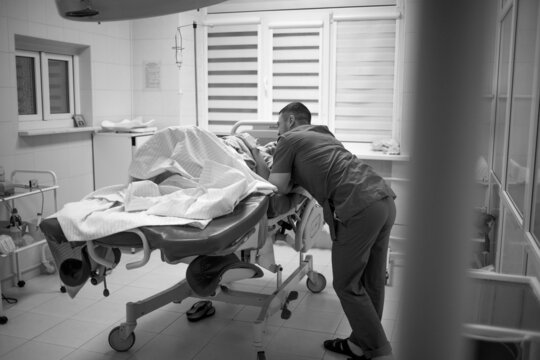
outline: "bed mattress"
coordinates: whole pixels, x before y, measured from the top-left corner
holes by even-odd
[[[225,250],[239,238],[250,231],[266,214],[269,202],[269,196],[257,194],[252,194],[241,201],[231,213],[214,219],[203,229],[187,226],[146,226],[138,228],[146,237],[152,250],[159,249],[165,261],[172,263],[177,262],[186,257],[197,255],[212,254]],[[113,247],[141,248],[142,243],[138,235],[127,231],[107,236],[93,241]],[[40,227],[49,243],[62,244],[68,242],[56,218],[48,218],[41,223]],[[74,246],[81,245],[86,242],[78,242],[74,239],[69,239],[70,244]]]

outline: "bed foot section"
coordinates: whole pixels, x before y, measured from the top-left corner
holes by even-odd
[[[190,297],[241,305],[255,306],[261,308],[253,325],[254,334],[253,343],[257,353],[257,360],[266,360],[263,341],[267,328],[267,319],[280,310],[282,319],[288,319],[292,313],[288,308],[290,303],[298,298],[298,292],[295,290],[302,279],[307,276],[308,289],[313,292],[321,292],[327,283],[323,275],[314,271],[312,256],[308,255],[304,258],[301,253],[299,267],[284,281],[281,276],[282,272],[281,266],[277,266],[277,278],[276,289],[270,294],[251,292],[232,289],[226,285],[220,285],[214,296],[209,297],[199,296],[193,291],[185,279],[165,290],[145,299],[135,302],[126,303],[126,321],[119,326],[111,330],[109,337],[109,345],[115,350],[121,352],[129,350],[135,344],[135,335],[134,330],[137,324],[137,319],[172,302],[178,303]]]

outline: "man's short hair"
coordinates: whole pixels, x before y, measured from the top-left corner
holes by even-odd
[[[296,120],[301,123],[311,124],[311,113],[307,107],[300,102],[292,102],[287,105],[280,110],[279,114],[282,115],[287,116],[291,114],[294,115]]]

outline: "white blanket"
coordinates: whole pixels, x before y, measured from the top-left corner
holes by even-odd
[[[253,191],[268,194],[276,190],[274,186],[250,170],[240,156],[213,134],[195,127],[174,127],[159,131],[137,150],[129,169],[129,175],[133,178],[142,180],[125,185],[117,185],[98,190],[88,195],[80,201],[66,204],[61,210],[52,216],[57,218],[67,239],[74,241],[95,239],[141,226],[158,225],[188,225],[204,228],[213,218],[230,213],[238,203]],[[159,185],[149,180],[165,172],[175,174]]]

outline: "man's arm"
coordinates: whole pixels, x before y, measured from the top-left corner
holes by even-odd
[[[278,193],[283,194],[288,194],[292,189],[291,177],[291,173],[271,173],[269,176],[268,181],[274,185],[278,188]]]

